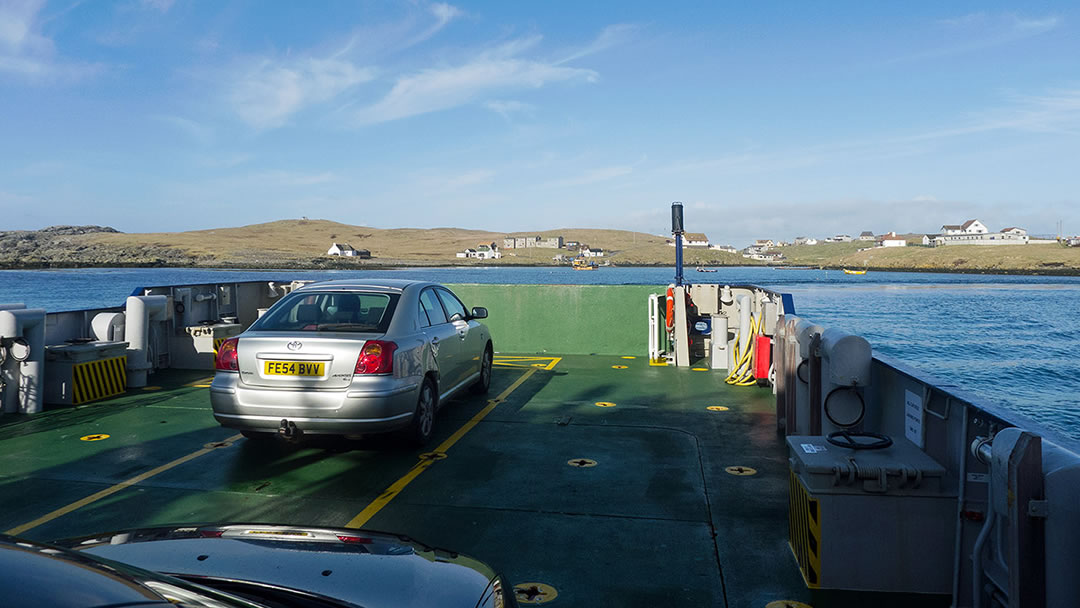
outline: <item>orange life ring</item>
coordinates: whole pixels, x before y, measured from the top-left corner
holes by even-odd
[[[666,293],[666,324],[668,331],[674,328],[674,289],[669,287]]]

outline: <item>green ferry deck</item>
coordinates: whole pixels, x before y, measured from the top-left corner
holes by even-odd
[[[494,567],[519,590],[518,603],[558,606],[702,606],[747,607],[949,606],[969,603],[974,553],[979,555],[994,492],[1007,490],[986,481],[997,470],[981,458],[1015,427],[1003,414],[896,362],[875,355],[857,388],[872,407],[861,427],[908,441],[895,458],[920,476],[913,486],[907,470],[865,469],[821,477],[796,452],[800,435],[824,435],[813,427],[814,399],[790,380],[800,373],[794,316],[782,317],[773,335],[777,388],[727,385],[725,371],[699,362],[677,368],[650,360],[646,346],[646,301],[664,288],[645,286],[502,286],[452,285],[468,306],[487,306],[497,356],[490,393],[457,397],[445,403],[437,416],[435,438],[420,450],[392,434],[353,439],[307,436],[298,442],[247,439],[215,423],[208,398],[212,371],[164,366],[149,375],[147,385],[81,405],[51,406],[41,413],[0,416],[0,531],[42,541],[138,527],[236,522],[364,528],[406,535],[429,545],[472,556]],[[1080,521],[1072,498],[1080,472],[1077,455],[1047,441],[1043,445],[1047,503],[1046,552],[1067,558],[1039,561],[1033,549],[1008,564],[1028,578],[1042,575],[1046,594],[1071,589],[1075,547],[1053,544]],[[916,578],[930,560],[910,559],[928,547],[927,556],[956,568],[933,567],[938,593],[846,591],[880,575]],[[207,285],[222,301],[188,299],[218,306],[249,299],[239,324],[267,304],[266,284]],[[53,314],[47,324],[54,331],[80,331],[95,310]],[[913,395],[918,395],[924,448],[904,438]],[[828,358],[810,356],[810,374],[827,377]],[[144,290],[179,299],[192,294],[171,286]],[[109,394],[107,368],[89,389],[93,394]],[[814,340],[836,340],[816,326]],[[170,330],[170,340],[188,340],[181,329]],[[849,586],[838,575],[862,576]],[[932,510],[912,516],[908,508]]]

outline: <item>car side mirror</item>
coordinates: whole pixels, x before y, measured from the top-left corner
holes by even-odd
[[[482,307],[473,307],[471,311],[470,318],[473,319],[483,319],[488,317],[488,312],[486,308]]]

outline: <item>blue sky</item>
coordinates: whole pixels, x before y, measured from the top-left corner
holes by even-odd
[[[926,232],[976,216],[995,230],[1016,224],[1036,233],[1080,233],[1080,8],[1074,3],[818,3],[494,2],[488,3],[121,0],[115,2],[0,0],[0,229],[38,228],[58,224],[100,224],[131,232],[171,231],[241,225],[304,216],[383,228],[448,226],[507,231],[599,226],[665,233],[670,201],[686,203],[688,227],[720,244],[871,231]]]

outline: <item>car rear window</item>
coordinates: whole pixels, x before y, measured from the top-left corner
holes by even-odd
[[[252,325],[251,329],[262,331],[315,331],[338,332],[373,332],[384,333],[388,327],[400,295],[386,293],[329,291],[325,292],[304,291],[291,294],[275,305]]]

